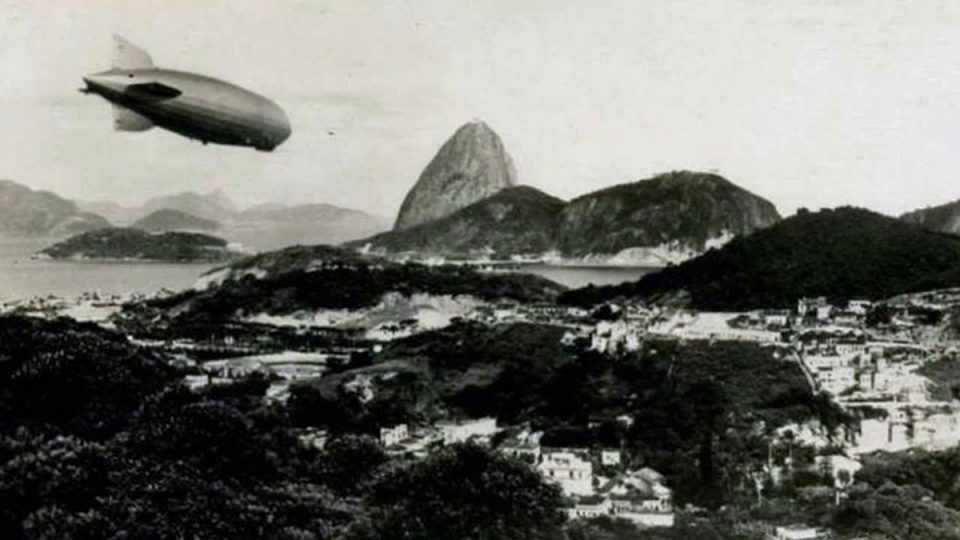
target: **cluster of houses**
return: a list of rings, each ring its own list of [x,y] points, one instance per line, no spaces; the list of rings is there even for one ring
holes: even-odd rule
[[[848,435],[849,451],[855,455],[879,450],[896,451],[912,448],[924,448],[930,450],[944,449],[960,442],[960,408],[954,402],[932,401],[930,395],[931,381],[919,373],[920,368],[932,358],[938,358],[924,347],[913,343],[868,341],[866,336],[833,340],[821,339],[816,343],[798,348],[803,367],[812,377],[816,387],[833,395],[837,403],[860,418],[858,428]]]
[[[931,451],[947,449],[960,443],[960,407],[952,403],[923,406],[886,405],[879,403],[867,403],[857,404],[849,403],[848,408],[854,411],[860,409],[863,416],[856,431],[850,434],[849,450],[854,456],[880,450],[891,452],[905,450],[911,448],[920,448]]]
[[[469,441],[473,441],[483,444],[490,444],[492,436],[499,432],[496,419],[491,417],[485,417],[477,419],[442,421],[428,427],[410,429],[407,424],[399,424],[380,428],[379,438],[381,443],[389,454],[397,455],[408,454],[418,457],[424,457],[432,447],[439,445],[447,445]]]
[[[639,526],[671,527],[674,522],[671,490],[665,486],[663,476],[649,468],[629,470],[623,462],[620,450],[608,448],[593,449],[581,448],[547,447],[540,444],[541,433],[524,431],[504,441],[499,447],[500,451],[529,463],[549,482],[557,484],[562,490],[568,501],[567,512],[572,519],[608,516],[626,519]]]
[[[776,343],[782,341],[782,333],[778,330],[772,330],[764,326],[739,324],[732,324],[730,314],[720,313],[698,313],[683,311],[672,313],[669,317],[661,317],[652,324],[647,330],[651,335],[689,340],[724,340],[743,341],[759,343]],[[747,321],[751,319],[756,314],[747,314]],[[742,317],[734,320],[740,321]]]
[[[545,480],[559,486],[565,496],[567,513],[572,518],[611,516],[627,519],[639,526],[670,527],[674,521],[671,490],[666,487],[663,476],[649,468],[629,470],[622,461],[620,450],[608,448],[597,449],[549,447],[540,445],[542,432],[523,431],[506,438],[496,447],[498,451],[528,464],[542,475]],[[475,419],[438,422],[432,426],[414,429],[405,424],[383,427],[379,431],[380,442],[390,454],[423,458],[435,447],[469,441],[490,445],[494,435],[502,431],[493,417]],[[301,435],[301,442],[307,446],[318,438],[316,434]]]
[[[343,361],[349,361],[349,356],[334,354],[287,352],[281,353],[243,357],[208,362],[198,365],[187,357],[182,358],[185,368],[195,367],[198,372],[184,376],[183,383],[190,389],[196,391],[212,385],[230,384],[255,374],[263,375],[270,383],[264,399],[270,403],[285,402],[290,396],[289,388],[291,383],[299,380],[312,379],[322,376],[327,370],[326,362],[330,358],[337,358]]]
[[[0,314],[15,314],[50,319],[65,316],[80,321],[87,321],[105,323],[109,317],[119,311],[124,303],[144,299],[143,295],[135,294],[123,295],[92,292],[86,292],[74,298],[69,299],[51,295],[5,301],[0,301]]]
[[[577,307],[562,306],[551,303],[531,303],[527,304],[513,301],[502,301],[491,304],[485,304],[478,306],[469,312],[464,318],[486,324],[497,324],[521,322],[542,323],[579,328],[587,323],[590,314],[585,310]]]
[[[639,350],[641,344],[643,331],[642,327],[625,320],[601,321],[597,323],[590,337],[591,341],[590,348],[598,352],[611,354],[631,352]]]

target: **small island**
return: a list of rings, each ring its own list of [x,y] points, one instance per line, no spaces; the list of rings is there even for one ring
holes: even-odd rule
[[[224,239],[199,233],[175,232],[153,233],[131,228],[105,228],[76,235],[37,252],[36,258],[47,258],[59,260],[76,260],[199,263],[214,263],[230,261],[246,255],[234,248]]]

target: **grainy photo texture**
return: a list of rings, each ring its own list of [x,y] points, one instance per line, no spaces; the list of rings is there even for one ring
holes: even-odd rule
[[[594,1],[552,0],[210,0],[0,0],[0,144],[5,157],[0,165],[0,538],[15,540],[392,540],[960,540],[960,153],[960,4],[938,0],[757,1],[741,0]]]

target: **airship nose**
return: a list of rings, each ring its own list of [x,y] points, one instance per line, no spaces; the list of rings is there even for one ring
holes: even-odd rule
[[[91,91],[102,92],[106,91],[115,92],[122,92],[126,84],[125,80],[113,73],[106,72],[91,74],[83,77],[83,81],[87,84],[87,89]]]

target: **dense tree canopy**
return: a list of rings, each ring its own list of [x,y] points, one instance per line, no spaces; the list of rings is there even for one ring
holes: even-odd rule
[[[678,265],[642,277],[639,281],[613,286],[586,288],[570,291],[561,296],[561,302],[586,306],[594,305],[619,297],[676,297],[682,290],[694,308],[722,311],[794,306],[800,297],[823,296],[838,299],[880,299],[907,292],[960,285],[960,237],[928,231],[920,227],[862,209],[844,207],[836,209],[796,215],[770,227],[733,240],[724,246]]]

